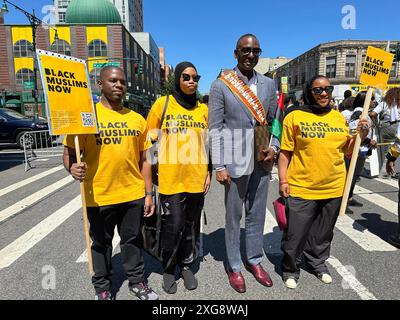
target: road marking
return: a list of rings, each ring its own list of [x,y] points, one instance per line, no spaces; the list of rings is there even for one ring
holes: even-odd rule
[[[335,226],[338,229],[348,237],[362,248],[367,251],[396,251],[396,248],[369,231],[369,230],[345,215],[339,217]]]
[[[363,300],[377,300],[375,296],[364,286],[360,283],[352,273],[348,271],[346,267],[335,257],[331,256],[327,261],[336,271],[343,279],[342,283],[345,282],[352,290],[356,292],[359,297]],[[278,228],[277,223],[273,214],[267,209],[266,214],[266,218],[264,228],[264,235],[268,235],[266,242],[268,243],[264,247],[266,253],[273,255],[282,254],[280,247],[282,232]]]
[[[365,199],[370,202],[392,213],[393,214],[397,215],[398,206],[397,202],[395,202],[380,195],[376,194],[372,191],[361,187],[357,185],[356,185],[354,190],[354,194]]]
[[[80,209],[82,204],[80,196],[77,197],[42,221],[23,235],[4,248],[0,250],[0,269],[8,267],[39,242],[53,231],[70,217],[77,211]]]
[[[16,190],[40,179],[58,171],[64,168],[62,167],[64,166],[59,166],[40,173],[36,175],[26,179],[14,184],[0,190],[0,196],[2,196],[8,193]]]
[[[386,184],[395,188],[398,189],[399,184],[398,180],[393,180],[392,178],[388,179],[376,178],[373,179],[375,180],[382,183]]]
[[[343,279],[344,283],[348,286],[355,291],[362,300],[377,300],[377,299],[366,287],[362,285],[352,273],[336,258],[332,256],[326,261],[338,272],[338,273]]]
[[[1,211],[0,212],[0,222],[4,221],[15,215],[19,213],[28,207],[38,202],[44,198],[55,192],[59,189],[74,181],[74,179],[70,176],[68,176],[61,180],[60,180],[53,184],[48,186],[45,188],[29,196],[9,207]]]
[[[120,240],[120,238],[118,234],[117,228],[115,228],[114,233],[114,237],[112,242],[113,248],[113,254],[116,248],[119,244]],[[87,255],[87,251],[85,248],[85,250],[79,257],[76,261],[76,263],[86,263],[88,260]]]

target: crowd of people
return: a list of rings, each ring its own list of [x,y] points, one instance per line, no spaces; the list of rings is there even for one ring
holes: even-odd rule
[[[350,195],[349,205],[360,205],[351,195],[371,148],[376,147],[376,136],[372,130],[373,122],[377,117],[381,120],[383,138],[390,142],[399,137],[398,129],[400,97],[398,89],[390,89],[382,103],[371,105],[371,118],[359,119],[366,93],[359,93],[355,98],[347,93],[341,106],[332,105],[333,87],[328,78],[322,75],[316,76],[307,83],[299,100],[287,95],[285,102],[282,138],[268,137],[268,130],[277,115],[277,101],[274,81],[254,70],[262,51],[256,35],[246,34],[238,39],[234,52],[238,65],[222,73],[212,85],[209,95],[199,102],[197,92],[200,76],[195,66],[189,62],[179,63],[174,70],[175,84],[171,94],[160,98],[153,105],[146,119],[122,105],[128,85],[123,71],[120,67],[109,66],[102,69],[98,84],[103,92],[100,101],[96,106],[97,118],[101,130],[97,135],[79,135],[82,161],[79,165],[75,154],[73,135],[64,138],[64,166],[76,180],[84,181],[89,220],[94,273],[92,280],[97,300],[111,300],[112,242],[115,226],[121,238],[121,256],[130,294],[142,300],[157,300],[158,296],[144,277],[143,241],[140,229],[144,219],[155,213],[155,197],[149,151],[153,143],[158,143],[158,190],[162,211],[161,235],[160,240],[163,278],[161,287],[167,294],[177,293],[176,275],[182,276],[186,290],[195,290],[199,284],[192,268],[199,258],[200,221],[206,195],[210,187],[214,170],[217,182],[224,186],[226,259],[225,268],[230,286],[240,294],[247,290],[242,266],[263,286],[269,287],[273,285],[270,275],[262,266],[263,252],[263,234],[271,169],[278,157],[279,194],[285,199],[288,224],[282,236],[282,279],[287,288],[297,288],[302,260],[310,271],[325,284],[332,283],[332,278],[325,262],[329,258],[334,228],[338,216],[346,178],[346,169],[353,152],[356,134],[360,134],[362,142]],[[394,172],[394,162],[400,153],[400,138],[388,152],[386,168],[391,176]],[[245,219],[245,257],[241,258],[240,225],[243,215],[243,206]],[[391,241],[400,245],[400,225],[399,234],[392,236]]]

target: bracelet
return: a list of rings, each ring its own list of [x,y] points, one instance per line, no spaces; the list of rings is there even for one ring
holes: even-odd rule
[[[288,181],[279,181],[279,185],[288,184]]]
[[[145,195],[148,196],[154,196],[155,195],[154,191],[148,192],[146,190]]]

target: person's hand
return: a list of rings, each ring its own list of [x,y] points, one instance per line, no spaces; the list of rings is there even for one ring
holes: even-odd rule
[[[390,161],[388,160],[386,164],[386,171],[389,176],[391,176],[395,175],[395,163],[394,161]]]
[[[207,194],[210,188],[211,180],[211,173],[209,170],[207,173],[206,179],[203,190],[205,196]]]
[[[279,184],[279,193],[281,197],[287,198],[289,196],[290,192],[290,190],[289,185],[287,181],[280,181]]]
[[[151,195],[147,195],[145,198],[144,211],[144,217],[149,217],[153,215],[155,210],[155,206],[153,201],[153,197]]]
[[[369,132],[370,124],[368,120],[366,119],[360,119],[358,122],[357,127],[357,131],[360,135],[361,141],[365,140]]]
[[[275,150],[271,147],[267,148],[269,149],[263,149],[262,151],[265,157],[263,161],[265,162],[269,162],[274,160],[275,152]]]
[[[377,141],[375,140],[371,140],[369,146],[374,149],[377,148]]]
[[[87,165],[85,162],[81,162],[79,166],[77,163],[73,163],[71,166],[70,171],[71,174],[74,179],[82,182],[85,178],[87,169]]]
[[[216,174],[216,179],[219,183],[224,185],[226,184],[230,184],[231,182],[231,178],[229,173],[227,169],[223,169],[225,170],[217,171]]]

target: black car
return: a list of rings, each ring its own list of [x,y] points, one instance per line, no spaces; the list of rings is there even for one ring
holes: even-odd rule
[[[6,108],[0,108],[0,143],[16,143],[22,149],[24,145],[24,141],[23,137],[24,133],[29,132],[48,130],[48,125],[46,121],[42,119],[36,119],[30,118],[19,113],[13,110]],[[53,141],[46,132],[45,134],[35,135],[30,135],[25,139],[25,143],[26,147],[30,147],[34,144],[38,146],[43,145],[43,141],[47,145]]]

